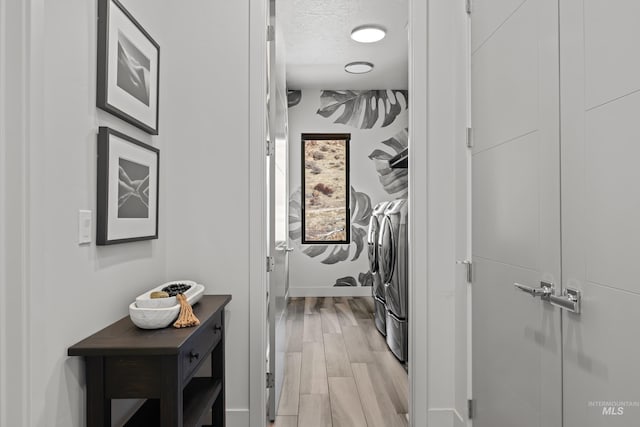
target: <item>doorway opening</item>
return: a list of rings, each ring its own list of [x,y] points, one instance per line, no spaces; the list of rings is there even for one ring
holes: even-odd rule
[[[408,324],[409,425],[426,425],[429,413],[427,380],[429,368],[428,357],[435,350],[427,345],[430,334],[427,325],[429,297],[428,286],[429,276],[427,266],[428,257],[427,220],[427,195],[425,190],[427,183],[428,142],[431,138],[427,128],[427,120],[432,120],[428,112],[429,98],[427,89],[429,80],[427,49],[429,42],[428,18],[429,2],[421,0],[398,0],[396,4],[408,4],[409,8],[407,30],[409,43],[408,115],[409,125],[407,140],[422,142],[411,146],[412,156],[408,158],[408,180],[415,184],[409,187],[408,226],[410,238],[409,265],[408,310],[411,314]],[[267,105],[264,101],[267,90],[268,75],[273,77],[273,69],[269,75],[265,66],[269,61],[270,52],[265,47],[273,30],[263,31],[270,23],[268,2],[261,2],[250,8],[250,112],[250,197],[250,278],[252,285],[250,304],[251,319],[250,340],[250,425],[261,426],[267,425],[266,411],[269,394],[266,388],[268,382],[275,379],[265,375],[269,370],[265,360],[265,351],[268,347],[269,341],[267,316],[268,312],[265,297],[269,290],[268,281],[271,273],[266,273],[265,260],[271,252],[267,240],[267,224],[268,198],[263,186],[266,172],[265,154],[271,151],[271,140],[264,146],[263,141],[268,140]],[[345,287],[332,287],[331,292],[344,292]],[[434,416],[447,415],[440,410],[436,410]],[[442,54],[448,55],[450,50],[443,47]],[[415,222],[410,218],[423,218]],[[412,359],[421,363],[411,363]]]
[[[348,0],[330,3],[280,0],[270,2],[270,21],[268,57],[268,140],[276,148],[267,159],[269,230],[286,230],[279,240],[273,233],[267,233],[273,268],[269,275],[268,329],[269,333],[267,418],[278,426],[293,423],[310,426],[309,419],[356,425],[407,425],[409,417],[408,344],[409,299],[408,278],[408,150],[409,136],[408,43],[409,1],[356,3]],[[288,186],[276,182],[281,174]],[[284,155],[277,150],[286,150],[287,161],[281,163]],[[373,33],[377,40],[366,38]]]

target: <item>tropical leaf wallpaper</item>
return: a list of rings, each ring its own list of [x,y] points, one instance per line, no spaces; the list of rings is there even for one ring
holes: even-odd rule
[[[366,194],[357,191],[351,186],[350,202],[351,218],[351,244],[347,245],[336,245],[322,244],[306,245],[302,252],[306,255],[312,258],[323,256],[320,262],[324,264],[333,264],[347,260],[356,261],[362,254],[366,244],[366,237],[369,219],[372,212],[371,198]],[[302,235],[302,209],[301,202],[302,194],[300,186],[291,196],[289,203],[289,239],[300,242]]]
[[[299,104],[302,98],[302,91],[300,90],[288,90],[287,92],[288,108],[290,108],[294,107]]]
[[[309,287],[372,287],[373,278],[369,270],[366,243],[369,220],[375,205],[383,201],[407,197],[408,175],[406,169],[390,169],[389,160],[408,146],[408,94],[405,90],[288,90],[288,102],[290,185],[293,190],[289,198],[289,235],[291,243],[296,249],[290,257],[290,278],[292,286]],[[350,154],[350,178],[351,244],[316,244],[302,245],[301,165],[301,133],[351,133]]]
[[[394,198],[406,198],[408,193],[408,169],[392,169],[389,165],[389,160],[402,151],[408,146],[408,129],[404,129],[393,137],[381,142],[392,150],[391,154],[387,150],[377,149],[373,150],[368,157],[373,161],[377,172],[379,176],[379,182],[387,193]]]
[[[383,117],[382,127],[386,127],[393,123],[397,116],[408,107],[408,91],[404,90],[352,90],[340,91],[324,90],[321,94],[321,106],[316,113],[325,118],[337,117],[334,122],[364,129],[371,129],[378,123],[379,117]]]

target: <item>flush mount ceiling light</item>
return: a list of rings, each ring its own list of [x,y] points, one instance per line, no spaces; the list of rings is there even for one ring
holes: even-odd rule
[[[379,26],[371,25],[365,25],[354,28],[351,33],[351,38],[357,42],[366,43],[373,43],[381,40],[385,37],[386,33],[385,29]]]
[[[346,72],[353,74],[362,74],[370,72],[374,67],[372,63],[361,61],[357,61],[346,64],[344,68]]]

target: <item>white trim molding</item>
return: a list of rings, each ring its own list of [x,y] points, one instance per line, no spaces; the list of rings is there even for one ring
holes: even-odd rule
[[[267,47],[268,1],[249,1],[249,141],[249,234],[249,284],[250,288],[249,315],[249,424],[253,427],[266,427],[266,372],[267,368],[266,359],[267,338],[266,317],[267,274],[265,265],[267,253],[267,186],[266,178],[267,98],[267,78],[266,74],[267,58]]]
[[[30,146],[29,127],[30,109],[29,96],[31,77],[30,58],[32,37],[30,33],[31,23],[30,9],[32,1],[16,0],[2,0],[2,20],[0,24],[2,44],[1,50],[2,108],[2,152],[3,157],[1,185],[6,186],[2,190],[2,246],[2,277],[0,285],[3,289],[0,324],[2,329],[1,373],[2,391],[2,425],[30,426],[30,359],[29,346],[30,342],[29,301],[30,296],[28,267],[29,205],[29,154]],[[6,286],[9,282],[13,292],[9,301],[6,297]],[[9,384],[12,391],[6,390]]]
[[[428,410],[429,420],[429,425],[435,427],[465,427],[467,424],[465,420],[455,408],[434,408]]]
[[[6,138],[6,124],[5,115],[7,98],[6,97],[6,42],[7,38],[6,23],[6,0],[0,0],[0,175],[0,219],[0,426],[7,426],[7,389],[6,372],[7,368],[6,359],[7,340],[5,330],[9,322],[6,316],[6,275],[5,248],[7,243],[5,229],[6,208],[5,199],[5,188],[7,181],[5,160]]]
[[[226,424],[231,427],[242,426],[250,426],[250,410],[247,408],[228,408],[226,411]]]
[[[428,87],[428,14],[430,0],[409,0],[409,147],[411,155],[409,157],[409,246],[410,250],[409,269],[409,372],[410,393],[409,412],[411,427],[428,426],[429,419],[427,411],[429,406],[428,385],[428,302],[428,267],[429,263],[428,244],[428,211],[427,207],[428,191],[428,154],[429,148],[428,117],[429,94]]]

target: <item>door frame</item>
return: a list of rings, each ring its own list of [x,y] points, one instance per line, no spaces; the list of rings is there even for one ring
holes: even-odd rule
[[[6,279],[5,274],[6,270],[5,245],[6,240],[5,227],[6,210],[5,195],[6,169],[5,165],[6,135],[6,122],[5,118],[6,104],[6,42],[7,38],[6,23],[6,4],[5,0],[0,0],[0,170],[3,174],[0,180],[0,313],[6,313]],[[7,346],[6,331],[8,322],[3,316],[0,320],[0,380],[0,421],[0,425],[7,425],[7,404],[6,400],[7,390],[6,371],[7,367],[4,361],[6,360]]]
[[[427,130],[429,97],[428,52],[428,14],[430,0],[409,0],[409,141],[423,141],[427,143],[411,145],[412,154],[409,159],[409,245],[410,249],[409,270],[409,309],[412,314],[409,320],[409,359],[421,363],[409,363],[410,400],[409,405],[410,426],[426,426],[428,418],[428,369],[429,363],[427,319],[428,295],[428,220],[414,221],[410,218],[427,218],[427,198],[429,135]],[[267,253],[267,225],[265,220],[268,204],[264,179],[266,175],[266,80],[268,5],[266,0],[249,2],[249,171],[249,277],[251,291],[249,305],[250,319],[249,400],[250,426],[262,427],[266,425],[266,373],[265,354],[267,341],[265,299],[268,281],[265,265]]]
[[[42,374],[35,361],[42,352],[42,340],[31,314],[37,311],[44,302],[40,302],[33,296],[41,294],[41,289],[33,283],[41,283],[42,268],[32,266],[42,259],[36,257],[33,242],[43,234],[39,227],[34,226],[30,213],[37,211],[37,202],[32,199],[35,170],[43,170],[34,149],[35,141],[43,141],[42,100],[42,86],[44,79],[44,68],[42,64],[44,41],[42,36],[44,0],[0,0],[0,170],[2,174],[0,183],[0,319],[0,425],[31,425],[33,407],[40,403],[33,397],[36,393],[32,379]],[[13,303],[7,299],[6,283],[12,283],[15,291]],[[11,251],[4,245],[11,241]],[[13,385],[10,392],[7,384]]]

